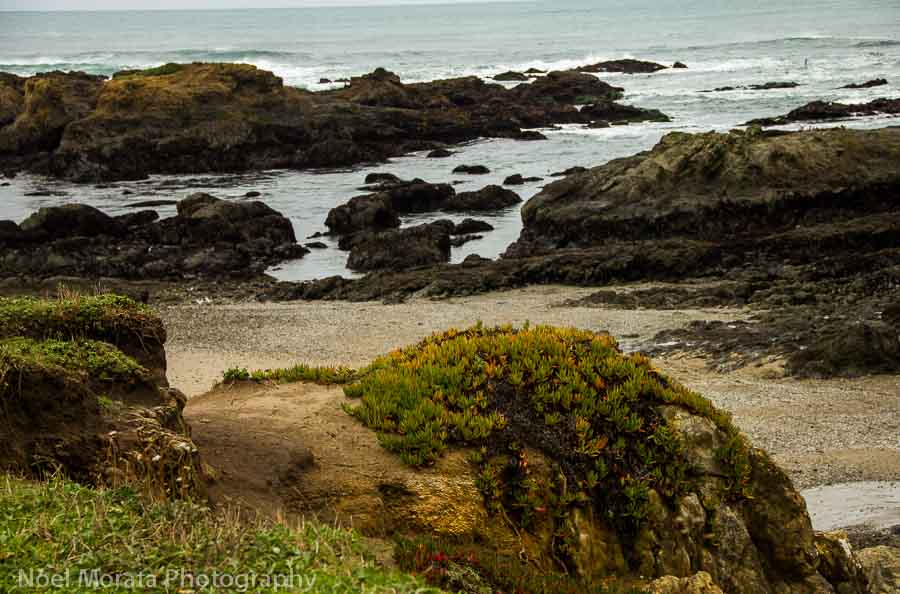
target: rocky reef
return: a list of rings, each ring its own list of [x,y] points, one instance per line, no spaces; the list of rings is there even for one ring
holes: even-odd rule
[[[0,275],[7,277],[33,277],[71,276],[87,278],[109,277],[127,279],[248,278],[259,276],[269,266],[287,259],[302,257],[308,250],[297,244],[292,225],[288,219],[262,202],[221,200],[207,194],[195,194],[177,203],[177,216],[161,220],[155,211],[144,210],[113,217],[87,205],[77,204],[42,208],[18,225],[10,221],[0,221]]]
[[[271,299],[322,298],[401,300],[413,294],[449,297],[530,284],[555,283],[598,286],[614,282],[661,281],[685,283],[683,291],[665,288],[633,293],[634,307],[748,305],[764,310],[744,333],[711,324],[665,339],[679,344],[726,345],[732,357],[737,347],[750,358],[769,355],[790,356],[789,372],[806,375],[877,373],[900,369],[896,346],[899,326],[886,314],[898,300],[900,243],[898,212],[900,129],[830,130],[787,132],[736,131],[728,134],[669,134],[650,151],[585,171],[577,170],[549,186],[523,206],[524,230],[499,262],[472,258],[460,264],[412,271],[375,273],[359,280],[329,279],[303,284],[280,284],[265,294]],[[608,291],[598,293],[596,304],[622,302]]]
[[[302,460],[272,471],[282,477],[276,486],[299,511],[350,519],[359,530],[395,540],[395,556],[402,569],[426,576],[433,584],[451,591],[588,592],[623,591],[680,592],[689,585],[734,594],[866,593],[866,579],[859,569],[859,562],[847,544],[813,533],[803,500],[789,480],[763,451],[751,447],[730,421],[706,399],[658,372],[644,355],[622,355],[611,336],[553,327],[453,329],[382,357],[360,370],[306,367],[253,373],[229,373],[234,384],[220,393],[250,403],[259,396],[288,398],[312,389],[318,402],[335,401],[335,415],[346,411],[365,427],[343,426],[346,449],[337,451],[316,441],[314,433],[344,422],[320,407],[321,425],[297,438],[309,440]],[[223,412],[206,401],[201,413],[214,425]],[[317,382],[320,387],[290,387],[297,382]],[[327,385],[343,384],[346,397]]]
[[[84,296],[63,293],[54,301],[28,298],[0,299],[0,397],[3,403],[4,422],[0,425],[0,468],[37,478],[59,472],[86,484],[116,486],[130,483],[160,498],[202,498],[205,488],[204,470],[182,413],[187,398],[166,382],[165,330],[160,319],[148,308],[129,299],[112,295]]]
[[[225,172],[279,168],[332,167],[379,161],[415,150],[433,149],[481,137],[540,139],[540,133],[522,130],[559,123],[587,123],[574,105],[617,100],[623,92],[589,74],[556,71],[511,89],[473,77],[404,85],[398,76],[383,69],[351,80],[345,88],[315,93],[285,86],[279,77],[246,64],[171,64],[149,70],[120,72],[111,80],[79,73],[52,72],[25,78],[5,74],[0,77],[0,172],[31,171],[78,181],[138,179],[153,173]]]
[[[802,122],[827,121],[845,120],[863,116],[888,115],[895,115],[900,114],[900,99],[880,98],[861,104],[847,104],[835,102],[815,101],[795,109],[785,115],[776,117],[751,120],[747,125],[751,126],[756,125],[766,127]]]

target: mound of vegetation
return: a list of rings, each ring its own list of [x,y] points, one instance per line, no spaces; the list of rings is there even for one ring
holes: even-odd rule
[[[393,466],[380,454],[367,459],[366,438],[353,435],[355,466],[328,461],[293,484],[302,489],[305,481],[319,485],[310,494],[328,493],[330,505],[351,507],[362,502],[390,520],[371,523],[367,510],[354,510],[354,516],[380,536],[393,536],[398,565],[451,592],[676,592],[680,584],[705,584],[735,594],[778,591],[793,594],[834,591],[861,593],[865,591],[816,558],[816,538],[803,502],[787,477],[763,451],[751,447],[725,414],[706,399],[661,374],[643,354],[623,354],[610,336],[576,329],[545,327],[477,327],[451,330],[389,354],[356,371],[306,367],[253,373],[232,369],[231,379],[344,384],[345,411],[376,432],[378,444],[398,457]],[[343,480],[341,472],[377,468],[377,476]],[[845,550],[842,559],[854,564],[853,553]]]
[[[655,407],[674,404],[708,418],[734,438],[736,462],[741,458],[741,439],[728,418],[707,400],[659,374],[642,355],[622,355],[612,337],[581,330],[540,327],[515,330],[510,327],[488,328],[479,325],[461,332],[452,330],[375,361],[345,392],[362,403],[348,412],[379,433],[380,443],[412,466],[431,464],[450,446],[473,448],[472,459],[481,466],[480,485],[489,506],[526,529],[540,513],[567,515],[573,505],[591,504],[623,534],[634,536],[645,514],[650,489],[672,500],[689,490],[689,465],[682,443]],[[539,484],[529,469],[529,451],[541,453],[557,465],[552,484]],[[740,496],[747,481],[745,464],[732,465],[734,494]],[[562,553],[567,544],[558,543]]]
[[[57,478],[43,483],[8,477],[0,478],[0,587],[2,591],[46,591],[47,580],[55,576],[68,577],[69,582],[56,591],[86,591],[100,588],[105,592],[214,592],[231,591],[268,592],[436,592],[411,576],[381,568],[357,533],[308,521],[296,526],[262,520],[246,521],[234,513],[213,513],[197,504],[182,502],[150,502],[131,489],[96,490]]]

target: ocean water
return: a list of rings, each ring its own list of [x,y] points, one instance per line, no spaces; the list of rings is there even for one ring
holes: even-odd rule
[[[780,114],[814,99],[859,102],[900,95],[900,3],[896,0],[756,0],[643,0],[636,2],[560,0],[554,1],[475,3],[437,5],[202,11],[94,12],[0,12],[0,70],[26,75],[49,70],[77,70],[108,75],[123,68],[146,68],[167,62],[212,61],[247,62],[277,73],[288,84],[316,90],[328,88],[317,81],[363,74],[383,65],[411,82],[467,75],[489,76],[510,69],[566,69],[607,59],[631,57],[668,63],[684,61],[690,69],[665,71],[651,75],[602,75],[603,79],[626,89],[624,102],[665,111],[674,121],[589,131],[575,125],[547,132],[548,142],[488,140],[468,144],[450,159],[429,160],[419,153],[377,167],[311,172],[273,171],[227,176],[166,176],[99,187],[21,176],[0,187],[0,218],[20,221],[40,206],[81,201],[115,214],[129,211],[128,204],[149,199],[178,199],[194,191],[209,191],[221,197],[239,199],[250,190],[262,192],[262,199],[291,218],[300,241],[323,228],[328,210],[356,195],[367,173],[380,170],[436,182],[459,182],[458,190],[476,189],[515,173],[538,177],[576,165],[592,166],[650,148],[668,131],[728,130],[752,118]],[[454,262],[472,253],[495,258],[517,237],[522,226],[517,208],[477,218],[489,219],[497,229],[453,252]],[[329,247],[271,271],[281,278],[295,280],[349,273],[344,266],[347,255],[326,239]],[[706,89],[768,82],[796,81],[802,86],[785,90],[702,93]],[[486,164],[493,172],[486,176],[453,176],[450,171],[460,163]],[[867,90],[839,90],[840,85],[884,76],[890,85]],[[897,118],[867,118],[844,124],[858,128],[899,124]],[[541,183],[515,188],[525,200],[540,190]],[[404,225],[433,220],[442,216],[409,217]],[[161,216],[172,215],[174,208],[160,208]]]

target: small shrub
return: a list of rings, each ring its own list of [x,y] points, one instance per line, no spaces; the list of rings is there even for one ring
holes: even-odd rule
[[[226,383],[232,383],[238,381],[271,382],[279,384],[305,382],[323,385],[332,385],[345,384],[353,380],[358,373],[354,370],[346,367],[317,367],[300,364],[293,367],[281,369],[249,371],[245,368],[232,368],[225,371],[222,377]]]

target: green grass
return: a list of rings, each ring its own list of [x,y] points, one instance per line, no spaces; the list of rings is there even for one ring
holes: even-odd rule
[[[93,296],[69,295],[54,299],[42,299],[30,297],[0,298],[0,337],[13,337],[24,336],[38,339],[49,338],[64,340],[87,338],[118,344],[121,340],[154,340],[160,343],[165,341],[165,331],[160,318],[148,307],[124,296],[105,294]]]
[[[162,76],[175,74],[180,72],[185,68],[185,64],[172,63],[168,63],[160,66],[141,70],[124,70],[117,72],[113,75],[114,78],[118,78],[128,76]]]
[[[294,383],[303,382],[324,385],[342,385],[353,381],[358,375],[357,371],[347,367],[317,367],[300,364],[290,368],[250,371],[246,368],[230,368],[223,373],[223,380],[227,383],[242,381],[285,383]]]
[[[102,592],[134,592],[126,580],[130,576],[133,586],[141,575],[145,588],[136,591],[162,592],[170,571],[195,576],[225,575],[235,576],[260,576],[249,591],[256,592],[369,592],[438,592],[413,577],[381,567],[367,549],[363,540],[356,533],[312,522],[292,526],[271,521],[246,521],[231,513],[214,513],[191,503],[147,503],[129,489],[95,490],[59,479],[38,483],[5,476],[0,477],[0,591],[45,592],[41,587],[17,589],[20,570],[64,575],[68,570],[71,583],[54,591],[81,592],[89,589],[78,584],[80,570],[118,577],[118,583]],[[201,581],[196,578],[195,587],[181,590],[180,576],[169,583],[169,591],[213,592],[238,590],[234,588],[197,587]],[[293,576],[295,588],[279,589],[265,586],[262,576]]]
[[[13,370],[36,366],[47,368],[60,368],[63,375],[66,371],[83,372],[91,381],[127,383],[135,379],[146,376],[147,370],[130,357],[112,345],[94,340],[76,340],[68,341],[52,339],[38,340],[30,338],[18,337],[0,340],[0,378],[4,378]]]

